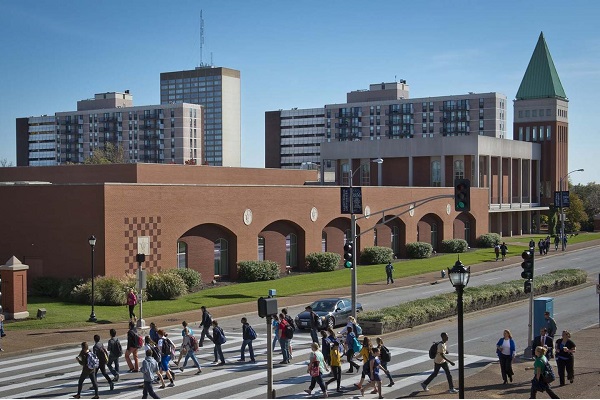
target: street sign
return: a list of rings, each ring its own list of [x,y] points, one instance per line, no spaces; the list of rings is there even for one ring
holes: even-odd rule
[[[353,212],[351,212],[350,205],[350,187],[341,187],[341,193],[340,191],[341,199],[341,214],[362,214],[362,187],[353,187],[352,190],[353,198],[352,202],[353,208]]]
[[[569,191],[555,191],[554,194],[554,207],[561,207],[561,202],[560,200],[561,196],[561,192],[562,194],[562,207],[566,208],[570,207]]]

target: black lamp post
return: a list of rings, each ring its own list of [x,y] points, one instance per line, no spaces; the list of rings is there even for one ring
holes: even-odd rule
[[[457,301],[458,321],[458,349],[459,357],[458,361],[459,365],[459,398],[464,400],[464,342],[463,319],[463,291],[469,282],[470,274],[470,267],[466,268],[458,259],[454,266],[450,269],[448,269],[448,276],[450,281],[457,291],[458,297]]]
[[[91,264],[92,286],[92,295],[91,302],[92,306],[90,315],[89,322],[96,322],[97,320],[94,310],[95,301],[94,272],[94,250],[96,242],[96,238],[93,234],[88,240],[89,244],[91,248]]]

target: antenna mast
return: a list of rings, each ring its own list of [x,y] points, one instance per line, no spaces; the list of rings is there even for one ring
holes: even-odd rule
[[[203,54],[204,36],[204,21],[202,13],[202,9],[201,11],[200,20],[200,67],[204,67],[203,58]]]

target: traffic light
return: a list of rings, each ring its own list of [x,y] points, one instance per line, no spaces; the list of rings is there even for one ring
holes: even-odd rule
[[[345,259],[344,266],[346,268],[352,268],[353,266],[353,243],[351,242],[347,242],[344,246],[344,261]]]
[[[467,179],[457,179],[455,182],[455,211],[461,212],[464,211],[470,211],[470,181]]]
[[[533,279],[534,271],[534,254],[535,254],[534,250],[525,250],[522,254],[523,261],[521,265],[524,271],[521,273],[521,277],[528,280]]]
[[[528,280],[524,282],[524,293],[527,294],[531,293],[532,289],[532,285],[530,280]]]

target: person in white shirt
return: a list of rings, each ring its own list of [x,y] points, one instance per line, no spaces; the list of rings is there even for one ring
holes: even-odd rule
[[[504,385],[507,384],[509,379],[512,383],[514,373],[512,367],[512,362],[516,354],[516,348],[515,343],[512,338],[511,332],[507,329],[503,331],[503,336],[497,343],[497,354],[499,358],[500,367]]]

